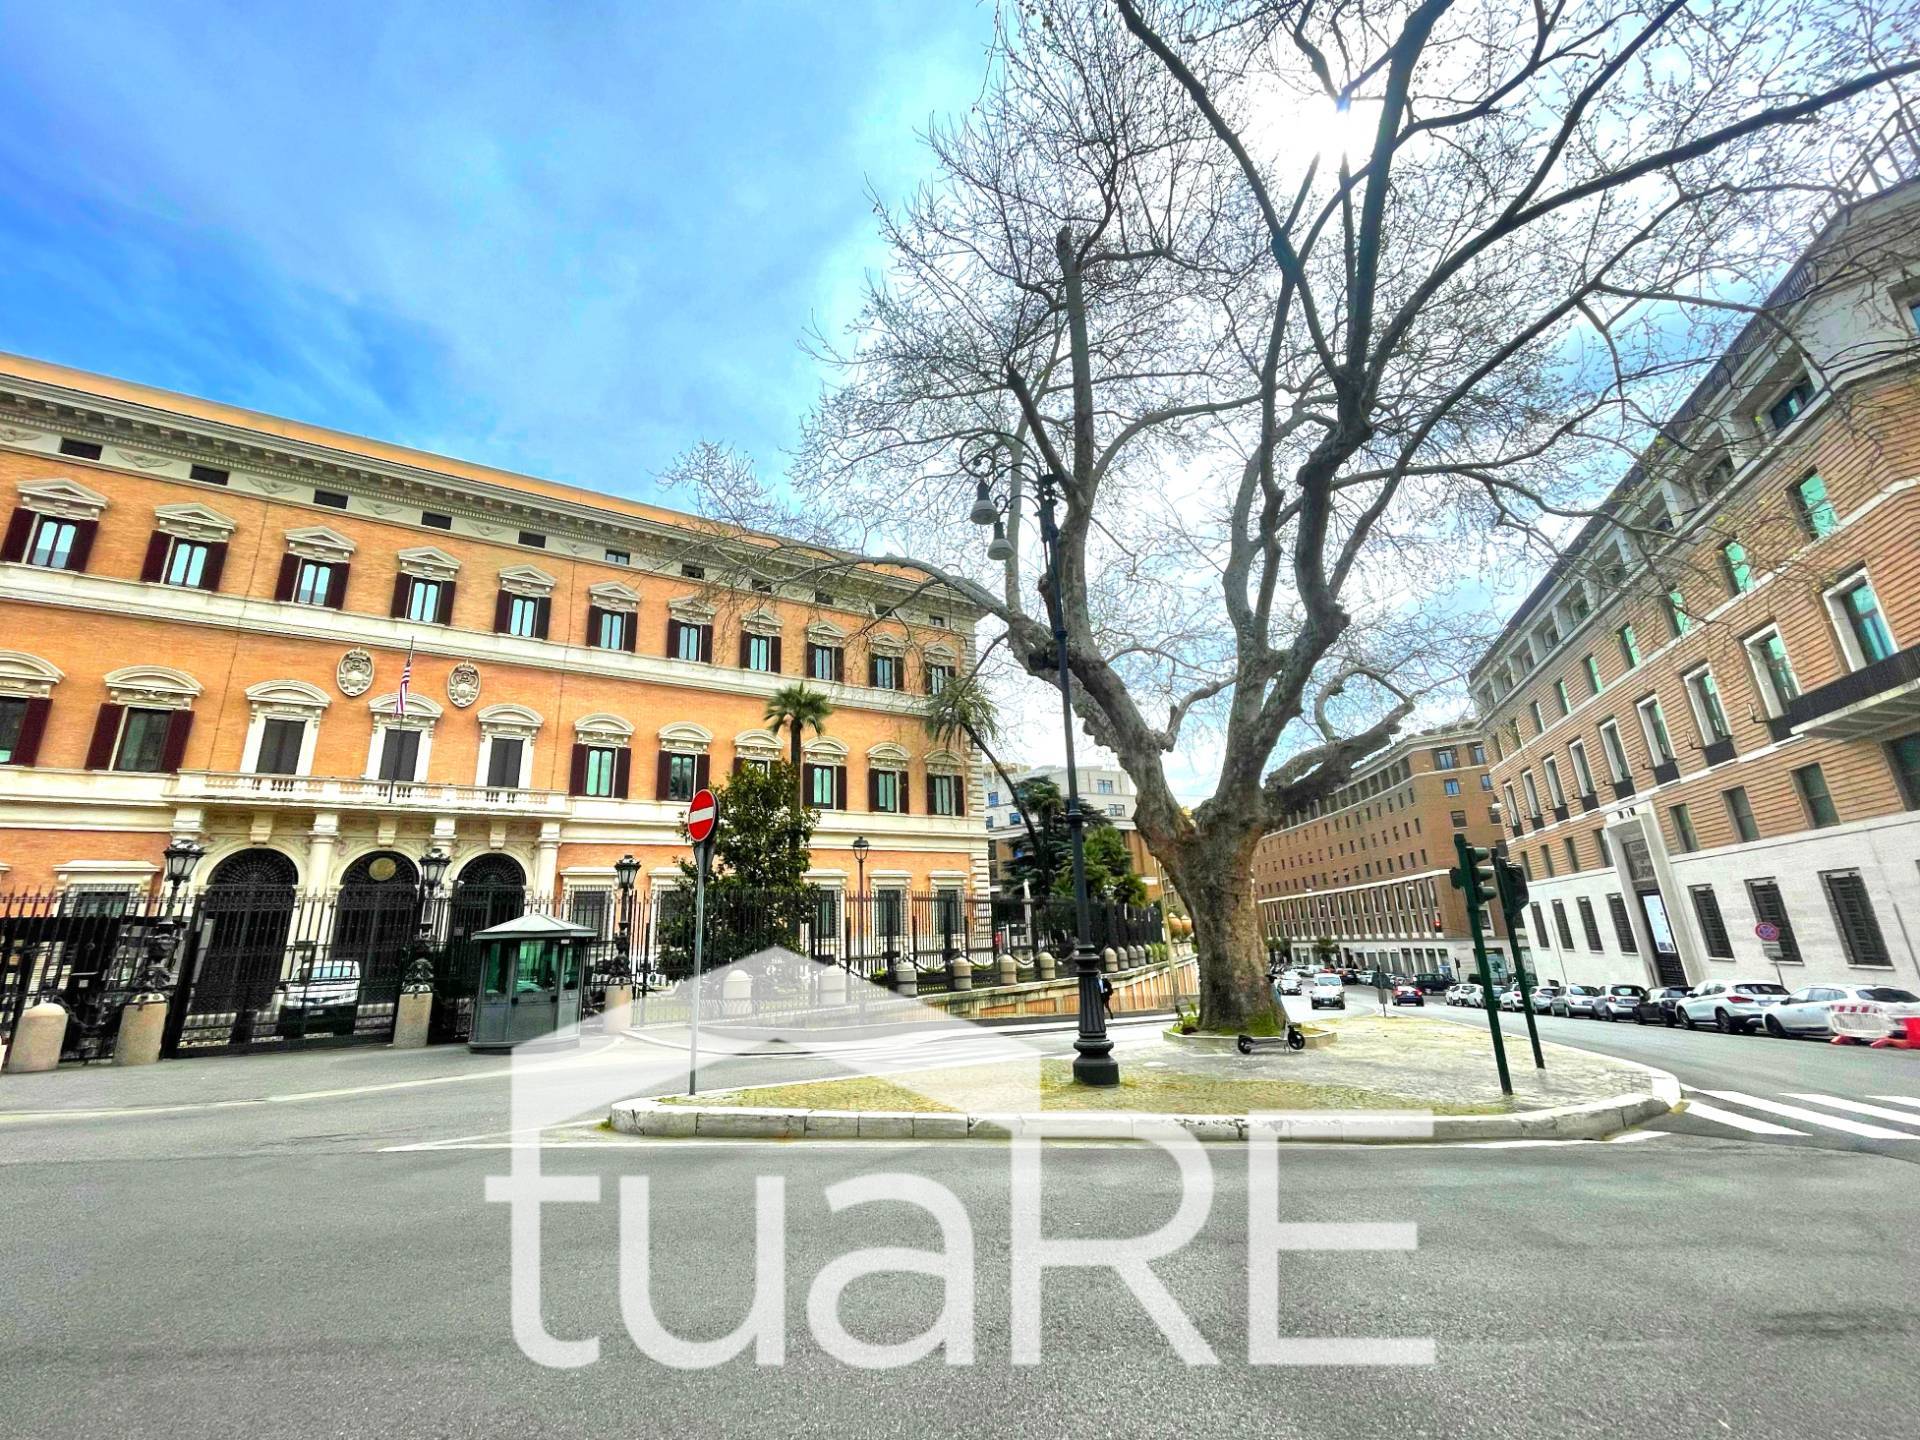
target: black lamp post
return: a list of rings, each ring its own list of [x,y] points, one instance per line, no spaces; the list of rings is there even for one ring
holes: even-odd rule
[[[412,953],[413,957],[403,983],[403,990],[429,993],[434,987],[434,969],[431,954],[438,896],[451,858],[436,846],[430,846],[417,860],[420,890],[420,911]]]
[[[619,909],[617,973],[631,975],[632,910],[637,874],[641,863],[630,852],[614,864]]]
[[[864,867],[871,842],[861,834],[851,843],[856,862],[855,912],[854,919],[855,932],[853,938],[856,950],[861,928],[859,921],[859,907],[865,903],[864,878]]]
[[[1059,538],[1055,508],[1065,478],[1056,472],[1022,467],[1004,437],[972,442],[962,456],[963,466],[977,479],[976,494],[969,517],[973,523],[992,527],[993,535],[986,554],[990,560],[1005,561],[1014,553],[1005,532],[1002,509],[995,500],[991,482],[1002,472],[1021,471],[1032,480],[1045,559],[1044,592],[1051,622],[1063,712],[1067,785],[1066,821],[1069,828],[1076,921],[1076,941],[1073,959],[1077,978],[1079,1024],[1072,1072],[1077,1083],[1104,1087],[1117,1086],[1121,1076],[1106,1029],[1098,954],[1091,940],[1091,912],[1085,868],[1085,821],[1078,790]]]
[[[195,868],[206,852],[204,847],[190,839],[176,837],[164,851],[165,879],[168,886],[168,908],[174,908],[181,890],[190,879]]]

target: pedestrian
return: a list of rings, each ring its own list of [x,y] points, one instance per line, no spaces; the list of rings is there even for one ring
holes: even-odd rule
[[[1100,996],[1103,1012],[1106,1016],[1111,1017],[1114,987],[1110,978],[1103,973],[1100,977]]]

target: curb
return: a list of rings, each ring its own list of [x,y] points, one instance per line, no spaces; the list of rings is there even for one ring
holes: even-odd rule
[[[647,1097],[620,1102],[611,1107],[607,1121],[618,1132],[654,1138],[1001,1140],[1012,1138],[1149,1140],[1174,1125],[1200,1141],[1243,1142],[1253,1136],[1290,1142],[1365,1143],[1555,1139],[1600,1140],[1672,1112],[1679,1100],[1678,1081],[1656,1074],[1653,1091],[1506,1115],[1437,1116],[1421,1112],[1298,1112],[1255,1115],[1170,1115],[1127,1112],[979,1113],[866,1112],[672,1105]]]

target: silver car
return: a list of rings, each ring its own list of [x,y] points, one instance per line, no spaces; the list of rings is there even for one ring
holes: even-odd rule
[[[1762,1024],[1767,1010],[1783,1001],[1789,993],[1783,985],[1773,981],[1715,981],[1698,986],[1689,997],[1678,1002],[1675,1009],[1682,1025],[1690,1030],[1711,1022],[1724,1033],[1743,1033]]]
[[[1793,992],[1766,1011],[1763,1018],[1766,1032],[1777,1038],[1798,1035],[1812,1035],[1825,1038],[1832,1034],[1829,1012],[1836,1002],[1875,1002],[1888,1007],[1888,1013],[1895,1018],[1920,1014],[1920,997],[1898,986],[1845,984],[1809,986]]]
[[[1612,984],[1601,988],[1601,992],[1595,999],[1592,1012],[1595,1018],[1608,1021],[1637,1019],[1639,1006],[1646,997],[1646,988],[1633,984]]]
[[[1563,987],[1553,984],[1546,984],[1533,989],[1530,994],[1533,1011],[1537,1014],[1551,1012],[1554,1000],[1563,992]]]
[[[1551,1001],[1551,1014],[1572,1018],[1576,1016],[1594,1017],[1596,1004],[1601,992],[1600,987],[1580,984],[1571,984]]]

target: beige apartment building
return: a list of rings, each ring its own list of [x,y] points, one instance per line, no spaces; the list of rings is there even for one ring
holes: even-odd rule
[[[1334,942],[1337,964],[1407,973],[1449,970],[1462,978],[1474,974],[1475,961],[1465,904],[1447,877],[1455,863],[1454,836],[1464,834],[1470,844],[1492,848],[1502,835],[1489,753],[1477,727],[1452,726],[1403,737],[1364,764],[1345,787],[1260,839],[1253,862],[1254,890],[1268,938],[1291,940],[1299,953],[1322,939]],[[1503,979],[1509,970],[1506,939],[1496,920],[1495,971]]]
[[[1545,979],[1682,983],[1775,974],[1792,988],[1828,980],[1920,986],[1920,365],[1920,187],[1908,182],[1839,212],[1635,467],[1526,599],[1472,675],[1510,850],[1532,876],[1531,935]]]

